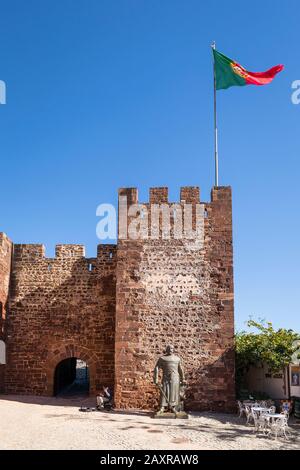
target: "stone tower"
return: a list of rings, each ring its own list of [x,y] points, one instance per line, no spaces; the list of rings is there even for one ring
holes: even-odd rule
[[[146,239],[140,240],[124,239],[118,241],[116,309],[115,382],[115,397],[118,408],[154,408],[158,394],[152,383],[152,372],[156,359],[168,343],[174,344],[176,351],[182,358],[189,386],[187,392],[187,408],[196,410],[209,409],[231,409],[235,398],[234,375],[234,353],[233,349],[234,331],[232,221],[231,189],[227,187],[213,188],[210,203],[203,203],[204,225],[203,244],[197,239],[191,240],[173,238],[156,240]],[[151,188],[149,202],[145,206],[150,217],[152,204],[168,204],[168,188]],[[179,205],[189,204],[194,208],[200,203],[198,187],[186,187],[181,189]],[[122,189],[119,194],[126,197],[130,204],[138,203],[137,189]]]

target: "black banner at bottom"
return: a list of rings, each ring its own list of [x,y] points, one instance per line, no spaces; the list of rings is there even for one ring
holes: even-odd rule
[[[27,451],[17,451],[10,450],[6,451],[0,451],[0,461],[1,469],[10,464],[15,463],[24,466],[28,464],[32,465],[36,464],[44,467],[48,465],[59,464],[84,464],[84,468],[100,468],[105,465],[118,466],[124,468],[135,468],[142,465],[185,465],[194,466],[216,463],[222,464],[232,463],[236,460],[240,463],[246,459],[247,464],[258,461],[261,462],[265,460],[270,463],[275,458],[277,462],[282,461],[287,462],[289,458],[293,459],[298,456],[296,451],[258,451],[254,450],[250,451],[232,450],[221,451],[173,450],[123,450],[73,450],[65,451],[61,450]]]

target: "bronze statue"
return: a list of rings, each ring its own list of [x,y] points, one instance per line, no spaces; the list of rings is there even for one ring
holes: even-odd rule
[[[183,403],[182,401],[185,384],[183,371],[181,364],[180,358],[174,354],[174,347],[171,345],[167,346],[165,354],[158,359],[154,371],[154,382],[160,389],[160,410],[155,416],[163,415],[165,411],[173,413],[177,418],[179,412],[183,412]],[[159,370],[162,369],[162,380],[160,385],[158,381]],[[184,412],[184,416],[179,417],[188,417]]]

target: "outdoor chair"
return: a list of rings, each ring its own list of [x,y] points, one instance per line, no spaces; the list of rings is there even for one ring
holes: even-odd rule
[[[273,406],[274,406],[274,401],[270,399],[268,400],[266,400],[266,406],[267,408]]]
[[[283,409],[281,412],[281,414],[285,416],[288,422],[290,415],[290,410]]]
[[[250,406],[246,405],[245,406],[246,423],[247,425],[254,421],[252,413],[252,408],[251,410]]]
[[[283,417],[275,420],[274,422],[270,422],[270,423],[267,429],[269,436],[273,435],[275,438],[276,441],[278,437],[278,436],[282,436],[286,439],[288,439],[288,435],[292,434],[291,433],[290,430],[288,426],[288,422],[286,416],[283,415]]]
[[[246,417],[245,407],[242,403],[241,401],[237,401],[239,413],[239,418],[241,418],[244,414]]]
[[[267,429],[267,424],[265,419],[263,415],[252,410],[252,413],[254,425],[253,433],[254,432],[258,433],[261,432],[264,434],[266,433]]]

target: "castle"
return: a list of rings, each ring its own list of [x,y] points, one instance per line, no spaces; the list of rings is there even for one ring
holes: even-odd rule
[[[113,386],[116,407],[120,409],[153,409],[157,402],[158,392],[153,383],[152,373],[156,360],[168,343],[174,344],[176,353],[181,356],[188,386],[187,390],[186,407],[192,410],[231,410],[235,396],[234,373],[234,315],[231,187],[213,187],[210,202],[202,202],[204,235],[202,244],[172,236],[168,239],[139,239],[119,238],[117,245],[99,244],[96,258],[86,258],[83,245],[57,245],[55,258],[45,258],[44,245],[14,244],[4,233],[0,233],[0,339],[6,348],[6,364],[0,365],[0,392],[10,394],[53,396],[55,371],[58,364],[78,358],[87,363],[90,377],[90,394],[94,395],[105,385]],[[194,207],[200,203],[199,187],[182,187],[178,205],[188,204]],[[149,202],[144,205],[150,209],[151,204],[168,204],[168,188],[151,188]],[[138,203],[137,188],[119,189],[119,196],[127,196],[128,205]]]

